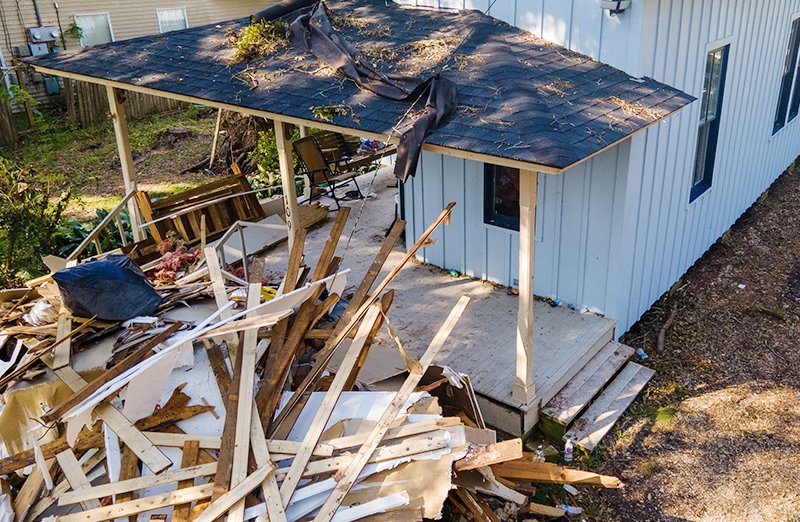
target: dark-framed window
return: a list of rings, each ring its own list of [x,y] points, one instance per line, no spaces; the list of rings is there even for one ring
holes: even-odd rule
[[[716,152],[721,118],[730,45],[711,50],[707,55],[698,134],[698,139],[690,198],[691,202],[711,187],[716,156]]]
[[[792,24],[782,76],[780,91],[773,130],[774,135],[797,116],[800,111],[800,18],[797,18]]]
[[[519,231],[520,217],[519,199],[520,177],[519,169],[489,164],[484,164],[484,223],[512,230]]]

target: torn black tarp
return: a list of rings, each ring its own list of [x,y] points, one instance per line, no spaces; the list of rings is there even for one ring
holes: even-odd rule
[[[352,46],[333,28],[324,3],[307,0],[285,0],[260,11],[251,17],[252,23],[284,17],[290,26],[294,44],[352,80],[360,87],[383,97],[394,100],[410,102],[408,114],[417,101],[427,96],[425,107],[415,119],[399,131],[400,139],[394,173],[401,180],[405,182],[409,175],[414,175],[425,138],[446,120],[457,108],[457,94],[455,84],[439,73],[424,80],[404,75],[387,75],[375,70],[365,60],[361,60],[359,51]]]

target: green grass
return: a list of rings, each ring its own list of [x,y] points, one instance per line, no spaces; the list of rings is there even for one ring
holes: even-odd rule
[[[35,182],[61,190],[70,189],[74,195],[66,214],[74,216],[93,215],[96,208],[111,209],[121,197],[121,175],[114,132],[111,122],[105,122],[86,128],[66,121],[62,114],[44,113],[39,117],[36,128],[24,134],[19,148],[7,154],[14,161],[35,171]],[[168,114],[154,115],[139,120],[129,120],[129,138],[136,163],[134,168],[153,196],[160,197],[171,195],[197,185],[196,180],[186,181],[176,173],[208,153],[208,140],[192,140],[173,147],[154,149],[159,135],[168,127],[185,127],[202,136],[210,136],[213,131],[215,119],[209,111],[193,106],[183,110]]]
[[[34,130],[24,135],[21,147],[10,155],[13,160],[36,170],[41,182],[80,188],[91,183],[101,181],[103,176],[107,176],[116,157],[116,143],[111,123],[107,122],[83,129],[59,116],[44,113]],[[165,115],[155,115],[139,120],[130,120],[129,125],[129,138],[134,155],[141,155],[152,149],[159,134],[166,128],[172,126],[184,126],[204,135],[213,132],[214,119],[206,116],[193,107],[187,110]]]

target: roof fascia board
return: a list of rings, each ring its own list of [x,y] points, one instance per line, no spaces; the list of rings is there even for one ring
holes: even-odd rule
[[[109,86],[125,90],[223,109],[278,121],[288,124],[310,127],[351,135],[356,131],[360,137],[386,142],[390,141],[395,143],[399,141],[399,137],[394,137],[389,140],[390,136],[359,129],[353,129],[314,120],[294,117],[234,105],[181,94],[172,93],[156,89],[51,68],[35,64],[31,64],[36,71],[43,74],[63,77],[85,82]],[[557,175],[562,173],[567,169],[559,169],[548,166],[447,147],[432,144],[424,143],[423,150],[459,158],[478,161],[528,171],[535,171],[547,174]]]

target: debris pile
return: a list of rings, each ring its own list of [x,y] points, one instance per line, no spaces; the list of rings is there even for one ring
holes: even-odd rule
[[[467,376],[432,363],[469,302],[464,296],[431,338],[428,348],[418,361],[408,355],[389,318],[394,292],[388,285],[450,213],[451,203],[376,285],[383,266],[402,233],[404,222],[395,223],[367,272],[346,303],[347,275],[336,252],[350,209],[340,209],[315,266],[305,265],[305,229],[295,235],[283,278],[264,277],[264,258],[245,255],[247,282],[229,273],[212,245],[167,284],[156,288],[163,302],[153,314],[115,322],[72,315],[52,281],[35,288],[2,291],[0,319],[0,385],[4,400],[0,417],[0,520],[98,521],[119,519],[211,522],[215,520],[418,520],[442,517],[445,506],[469,520],[501,520],[486,500],[491,497],[512,503],[518,520],[563,515],[575,509],[529,503],[537,482],[620,487],[618,479],[540,461],[541,457],[523,452],[521,439],[498,441],[496,433],[486,427]],[[389,391],[367,390],[357,379],[374,339],[384,330],[406,360],[408,372],[400,387]],[[165,248],[161,259],[149,263],[149,277],[169,263],[174,250]],[[42,323],[32,326],[22,318],[36,312]],[[335,375],[327,370],[335,355],[340,360]]]

